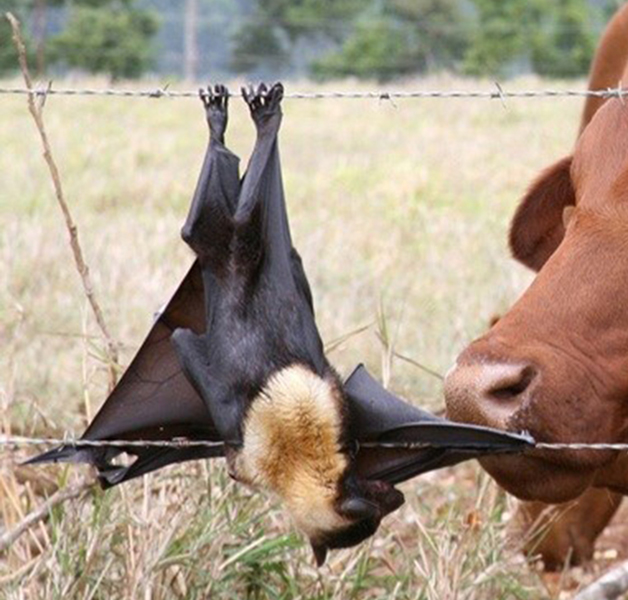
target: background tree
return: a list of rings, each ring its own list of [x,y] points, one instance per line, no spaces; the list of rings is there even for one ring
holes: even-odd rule
[[[106,73],[115,79],[140,77],[152,63],[152,51],[151,40],[158,27],[158,21],[151,11],[134,8],[132,0],[74,0],[70,7],[69,18],[63,31],[52,39],[50,45],[55,61],[93,73]]]
[[[230,65],[238,73],[261,72],[271,70],[275,72],[289,70],[291,61],[295,58],[295,48],[300,40],[304,40],[318,49],[340,43],[353,28],[357,17],[373,3],[362,0],[335,0],[331,2],[327,0],[255,0],[253,9],[245,17],[233,37],[233,51]]]
[[[599,8],[583,0],[558,0],[549,3],[542,0],[473,0],[476,11],[473,31],[463,67],[464,72],[473,75],[504,76],[512,72],[531,70],[541,75],[557,77],[573,77],[586,74],[593,54],[596,39],[603,24],[600,18]]]
[[[532,45],[532,64],[534,71],[540,75],[554,77],[576,77],[587,73],[592,59],[596,40],[590,24],[593,16],[590,7],[582,0],[560,0],[551,4],[546,16],[544,26],[534,38]]]
[[[280,73],[285,69],[289,61],[289,44],[285,37],[283,28],[273,24],[271,20],[260,14],[256,20],[249,20],[241,26],[234,37],[235,43],[229,64],[232,69],[237,73],[271,72]]]
[[[46,55],[50,54],[51,62],[80,68],[92,73],[103,72],[115,77],[138,77],[150,66],[152,58],[151,40],[157,29],[158,23],[152,12],[134,7],[133,0],[0,0],[0,14],[10,10],[21,20],[30,64],[36,64],[41,76],[46,68]],[[11,40],[10,26],[3,17],[0,21],[0,74],[17,69],[17,56]],[[67,14],[62,31],[56,35],[49,35],[47,15],[50,9],[63,9],[63,15]]]
[[[413,37],[410,28],[406,25],[381,16],[358,23],[354,32],[344,43],[340,49],[314,62],[312,66],[312,74],[319,79],[329,79],[350,76],[361,78],[376,78],[382,82],[420,69],[414,61]]]
[[[198,34],[198,29],[197,25],[198,17],[198,0],[185,0],[184,5],[184,78],[190,81],[196,79],[198,62],[198,44],[197,40]]]
[[[529,62],[527,54],[530,41],[534,31],[538,28],[540,19],[539,0],[474,0],[475,16],[469,46],[464,58],[463,71],[468,74],[478,76],[503,76],[514,61]]]
[[[461,59],[467,44],[465,21],[459,0],[392,0],[380,6],[377,16],[365,13],[362,20],[358,20],[355,30],[349,35],[340,49],[313,63],[313,74],[321,79],[349,75],[365,78],[375,78],[381,81],[412,73],[420,73],[437,68],[455,68],[457,62]]]
[[[13,13],[20,21],[22,24],[27,23],[32,8],[30,0],[0,0],[0,75],[4,75],[18,69],[17,54],[12,39],[12,34],[9,22],[4,18],[4,14],[9,11]],[[32,39],[26,30],[23,34],[30,60],[34,57]]]
[[[318,78],[355,77],[385,80],[442,69],[478,76],[502,77],[529,72],[555,77],[572,77],[586,74],[593,49],[602,28],[618,7],[620,0],[389,0],[187,0],[175,3],[170,0],[0,0],[0,10],[14,10],[21,18],[32,60],[43,72],[47,52],[56,72],[73,68],[110,74],[114,78],[139,76],[149,69],[170,77],[205,78],[227,78],[240,72],[254,79],[312,75]],[[6,22],[0,23],[0,73],[15,68],[16,59]]]
[[[32,20],[32,34],[36,64],[36,70],[38,75],[43,75],[46,69],[46,60],[48,29],[48,17],[49,9],[61,6],[65,0],[30,0]]]

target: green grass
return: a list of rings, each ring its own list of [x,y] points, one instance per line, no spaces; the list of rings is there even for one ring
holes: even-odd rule
[[[365,100],[286,101],[280,149],[294,240],[303,257],[315,297],[320,332],[329,343],[366,325],[370,327],[336,347],[329,357],[344,375],[361,361],[376,375],[386,374],[392,390],[431,410],[442,407],[441,382],[409,363],[389,358],[380,340],[382,314],[393,349],[443,374],[466,343],[485,329],[491,315],[505,311],[527,285],[531,276],[509,258],[505,242],[508,223],[518,198],[537,171],[568,152],[575,136],[581,103],[573,99],[510,100],[505,110],[500,102],[477,99],[380,102]],[[418,478],[401,486],[408,500],[371,541],[356,549],[333,553],[325,568],[315,570],[309,549],[274,503],[231,483],[222,465],[202,462],[171,468],[107,493],[96,490],[55,510],[48,521],[23,536],[0,560],[0,598],[342,598],[431,599],[540,598],[547,594],[540,580],[519,555],[517,543],[506,534],[514,506],[473,463]],[[207,142],[204,118],[198,101],[50,97],[44,115],[67,195],[104,314],[127,363],[151,323],[152,315],[169,296],[192,258],[179,236]],[[0,421],[5,432],[59,435],[68,430],[79,434],[106,396],[106,375],[102,360],[104,346],[83,295],[36,134],[22,97],[1,97],[0,158]],[[11,527],[63,481],[75,479],[82,467],[19,467],[26,453],[0,453],[0,526]],[[246,163],[254,131],[241,102],[233,101],[227,141]],[[488,88],[492,84],[443,78],[407,82],[407,88]],[[548,83],[530,79],[513,82],[514,87],[543,87]],[[289,84],[289,89],[312,89],[312,83]]]

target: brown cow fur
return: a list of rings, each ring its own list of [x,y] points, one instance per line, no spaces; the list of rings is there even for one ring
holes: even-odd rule
[[[546,570],[553,571],[562,569],[566,561],[572,566],[584,564],[593,558],[595,540],[604,529],[620,506],[623,496],[605,490],[590,488],[576,500],[564,504],[548,505],[541,502],[526,502],[521,504],[515,519],[515,533],[521,535],[525,541],[524,550],[531,557],[541,556]]]
[[[628,61],[628,10],[625,4],[613,17],[607,26],[602,36],[592,63],[589,78],[589,89],[604,89],[616,87],[621,83],[625,86],[624,72]],[[582,115],[579,132],[579,136],[604,102],[604,98],[594,97],[587,97]]]
[[[532,185],[520,203],[511,224],[509,240],[511,250],[518,260],[533,270],[538,271],[557,248],[565,235],[565,229],[562,218],[563,211],[566,206],[575,204],[575,195],[570,174],[572,160],[570,156],[560,160],[544,171]],[[533,222],[534,227],[527,226]]]

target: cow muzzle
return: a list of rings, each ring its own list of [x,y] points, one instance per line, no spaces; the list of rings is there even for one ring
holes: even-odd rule
[[[552,373],[544,372],[538,363],[524,360],[500,361],[493,355],[481,353],[473,345],[461,355],[457,364],[448,374],[445,381],[445,393],[448,417],[452,420],[516,432],[527,431],[539,442],[596,441],[585,437],[581,421],[567,404],[559,408],[560,404],[547,401],[549,395],[554,397],[555,387],[552,383]],[[498,456],[481,459],[481,464],[507,491],[523,499],[541,500],[547,502],[562,502],[576,497],[591,484],[596,468],[613,458],[613,452],[533,450],[523,456]]]
[[[508,429],[510,419],[523,407],[526,400],[531,394],[537,380],[537,371],[534,366],[523,363],[503,363],[480,359],[476,362],[458,364],[448,374],[445,381],[445,392],[448,414],[454,420],[502,429]]]

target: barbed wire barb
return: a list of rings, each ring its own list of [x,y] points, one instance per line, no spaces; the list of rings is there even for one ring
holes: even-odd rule
[[[624,96],[622,94],[618,94],[618,96],[617,97],[621,104],[624,105],[626,104]],[[617,86],[616,90],[621,90],[621,80],[619,80]]]
[[[495,97],[499,99],[504,109],[507,110],[507,105],[506,100],[504,95],[504,91],[502,87],[498,81],[494,82],[496,89],[497,87],[497,93]]]

